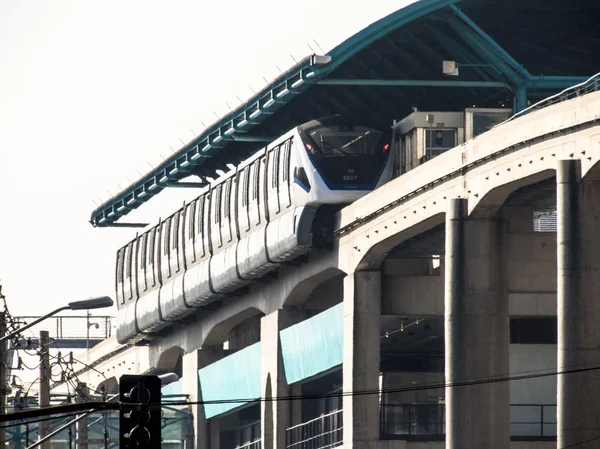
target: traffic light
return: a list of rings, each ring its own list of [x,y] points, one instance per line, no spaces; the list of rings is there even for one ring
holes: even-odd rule
[[[119,384],[121,408],[119,414],[119,449],[136,449],[140,448],[151,449],[161,449],[161,430],[162,424],[160,406],[155,406],[161,402],[161,379],[157,376],[131,375],[122,375]],[[150,407],[149,404],[156,404]]]

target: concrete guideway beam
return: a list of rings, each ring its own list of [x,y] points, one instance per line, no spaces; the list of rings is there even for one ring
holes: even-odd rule
[[[506,223],[495,219],[467,218],[467,199],[450,199],[446,221],[445,330],[446,418],[446,449],[475,448],[508,449],[510,442],[510,402],[508,382],[496,382],[462,386],[451,386],[456,382],[497,378],[506,375],[509,371],[509,304],[505,281]]]
[[[394,180],[343,209],[338,216],[338,229],[350,229],[340,235],[338,240],[340,269],[348,273],[360,269],[376,269],[388,251],[405,239],[443,222],[448,198],[468,198],[469,214],[485,209],[487,215],[502,203],[511,192],[519,188],[554,176],[558,159],[581,158],[582,171],[586,172],[600,160],[600,92],[595,92],[536,111],[495,128],[441,155]]]
[[[558,376],[557,405],[557,447],[597,448],[600,443],[598,430],[600,419],[600,338],[600,244],[598,233],[600,226],[600,180],[596,177],[597,166],[586,178],[582,178],[581,160],[560,160],[557,169],[557,296],[558,318],[558,372],[583,369],[579,372],[570,372]]]

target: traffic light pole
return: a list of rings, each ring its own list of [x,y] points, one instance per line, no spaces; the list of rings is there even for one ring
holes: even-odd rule
[[[8,385],[7,376],[7,359],[8,361],[7,352],[8,342],[5,340],[0,342],[0,415],[4,415],[6,408],[7,386]],[[6,315],[4,312],[0,312],[0,338],[6,334]],[[0,430],[0,442],[6,442],[6,432],[3,426]]]
[[[48,331],[40,331],[40,339],[39,343],[40,347],[40,359],[41,357],[40,372],[39,401],[40,408],[48,407],[50,404],[50,377],[49,348],[50,340]],[[39,431],[40,439],[42,439],[48,435],[50,427],[50,421],[46,420],[39,423]],[[51,449],[51,442],[44,440],[44,442],[40,449]]]

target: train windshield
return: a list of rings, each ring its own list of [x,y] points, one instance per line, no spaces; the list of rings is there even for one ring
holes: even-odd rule
[[[328,157],[353,157],[371,155],[377,150],[377,146],[381,138],[382,134],[378,131],[363,126],[343,125],[329,125],[316,121],[306,124],[303,130],[305,135],[305,145],[307,150],[313,154],[318,151],[319,156]]]
[[[330,189],[335,190],[369,190],[374,188],[377,183],[388,160],[389,154],[389,144],[384,141],[383,135],[380,131],[361,125],[352,125],[345,123],[337,116],[312,121],[298,128],[306,151],[319,174]]]

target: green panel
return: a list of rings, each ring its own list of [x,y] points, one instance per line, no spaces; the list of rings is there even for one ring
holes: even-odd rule
[[[168,384],[164,386],[162,386],[161,391],[162,395],[183,395],[183,378],[181,378],[176,381]]]
[[[343,363],[343,304],[339,304],[311,318],[280,332],[281,345],[286,378],[289,385],[328,370]]]
[[[207,419],[224,413],[240,406],[251,400],[259,399],[261,395],[261,349],[260,342],[258,342],[199,370],[198,374],[202,392],[202,399],[209,403],[205,403],[205,415]]]

